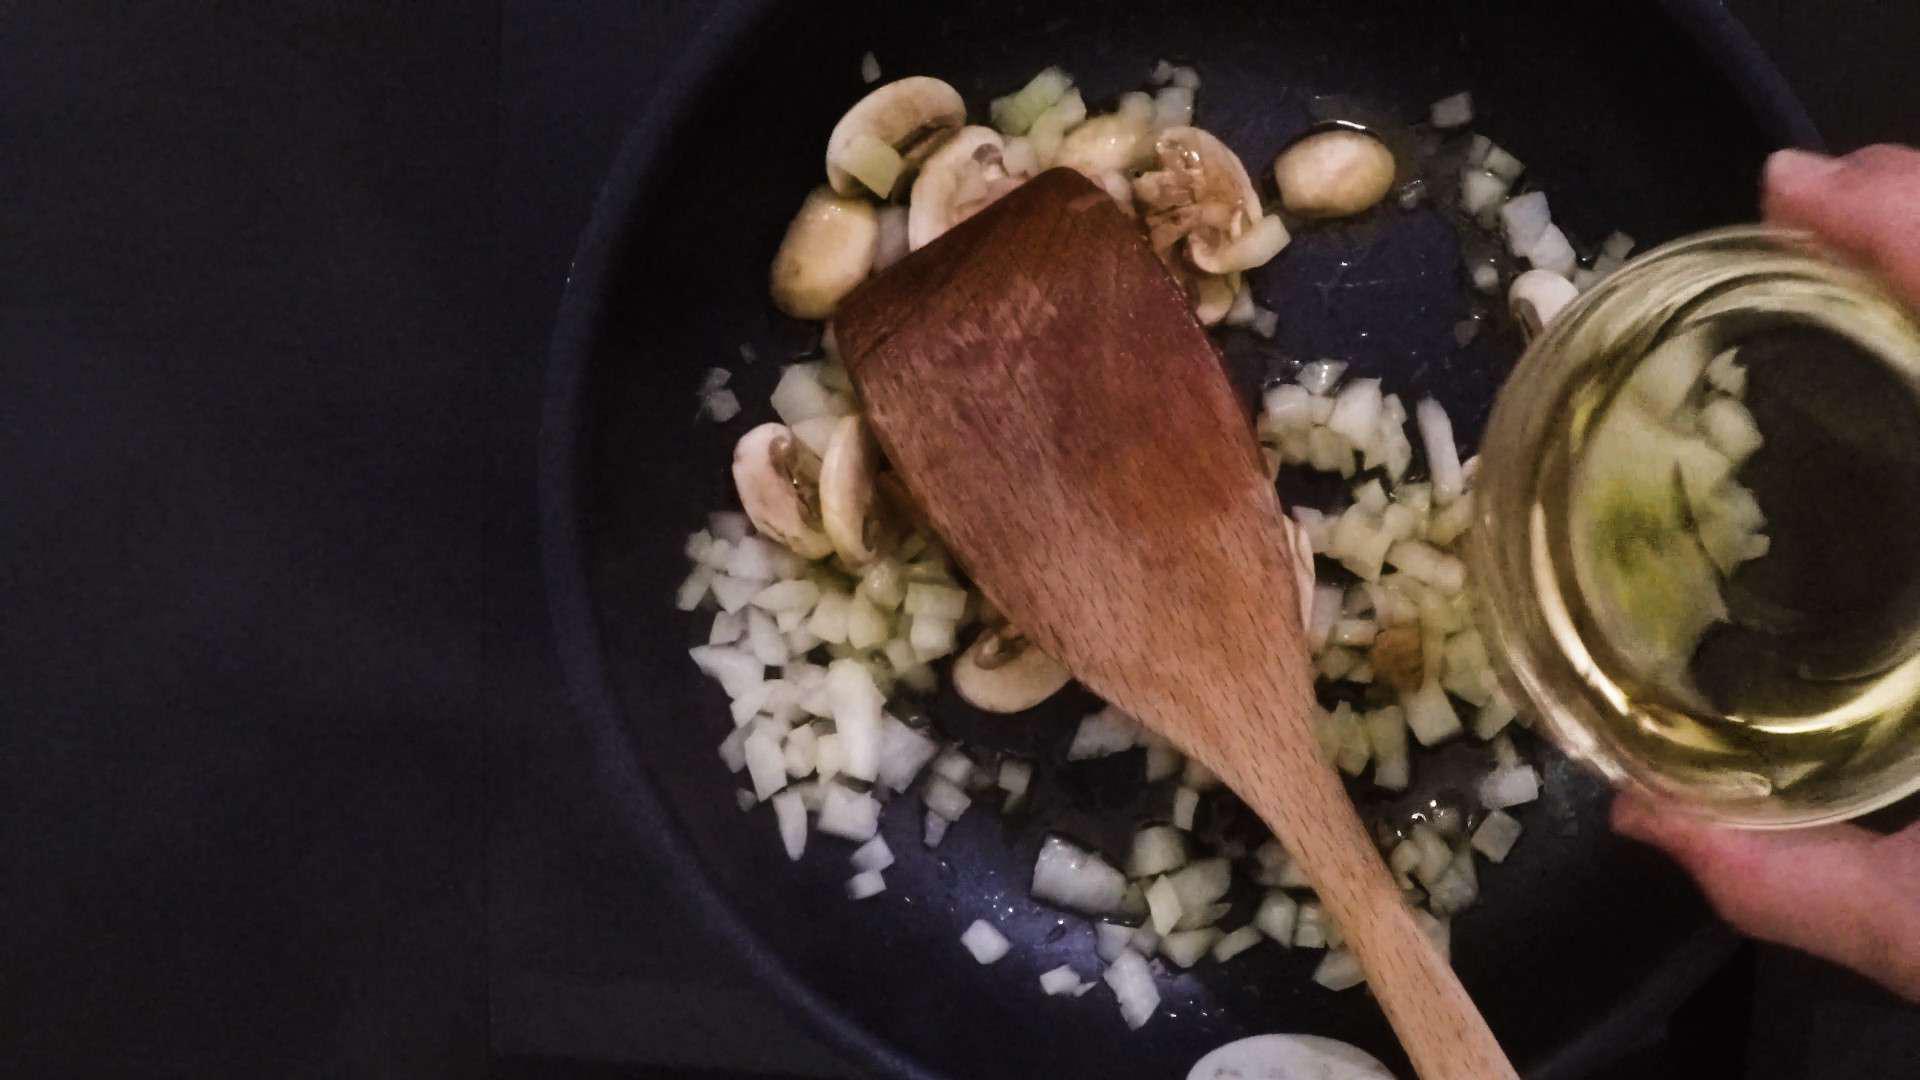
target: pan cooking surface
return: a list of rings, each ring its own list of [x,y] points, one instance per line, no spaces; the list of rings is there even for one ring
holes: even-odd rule
[[[1132,832],[1140,752],[1059,769],[1054,763],[1092,699],[1076,690],[1056,697],[1039,720],[979,716],[945,695],[929,709],[955,736],[1039,755],[1033,812],[1010,819],[976,806],[934,851],[921,845],[918,798],[888,809],[881,831],[898,857],[882,896],[856,904],[843,899],[847,844],[816,835],[800,865],[788,863],[766,810],[742,815],[714,747],[730,726],[723,696],[686,659],[697,623],[670,610],[684,535],[732,499],[726,464],[734,438],[762,419],[779,363],[813,345],[810,329],[776,315],[766,297],[766,268],[789,217],[819,176],[826,131],[861,92],[859,56],[873,50],[888,78],[923,72],[952,81],[976,112],[1050,62],[1072,71],[1091,103],[1106,105],[1164,56],[1199,67],[1199,118],[1262,176],[1278,148],[1312,124],[1321,95],[1348,95],[1411,119],[1447,92],[1473,90],[1479,129],[1524,159],[1572,232],[1593,239],[1618,226],[1648,245],[1693,229],[1752,217],[1757,169],[1768,148],[1794,135],[1793,111],[1756,115],[1658,5],[1507,5],[1345,4],[1314,10],[1268,2],[1234,4],[743,5],[717,14],[685,81],[628,147],[583,246],[556,338],[544,474],[550,580],[563,656],[604,765],[603,787],[629,808],[635,839],[685,857],[686,884],[784,992],[862,1052],[888,1054],[886,1070],[958,1076],[1179,1076],[1211,1046],[1251,1033],[1297,1030],[1354,1041],[1404,1073],[1407,1064],[1365,992],[1327,993],[1306,978],[1321,954],[1262,945],[1225,965],[1207,964],[1162,983],[1163,1007],[1145,1029],[1129,1034],[1104,986],[1079,999],[1042,996],[1037,973],[1070,962],[1087,978],[1099,971],[1089,924],[1028,900],[1027,881],[1046,822],[1110,849]],[[1603,786],[1548,754],[1546,795],[1524,815],[1529,834],[1506,864],[1483,871],[1484,899],[1454,922],[1455,966],[1516,1062],[1532,1074],[1577,1075],[1607,1017],[1658,984],[1697,979],[1709,919],[1689,887],[1667,866],[1607,834]],[[1292,361],[1335,356],[1404,397],[1438,396],[1470,449],[1519,340],[1497,329],[1458,349],[1451,328],[1469,310],[1452,229],[1433,212],[1414,212],[1362,229],[1311,229],[1253,278],[1256,298],[1282,315],[1275,342],[1230,335],[1227,361],[1245,386]],[[702,373],[727,365],[746,413],[724,426],[690,422]],[[998,965],[976,966],[956,939],[979,916],[993,920],[1016,945]]]

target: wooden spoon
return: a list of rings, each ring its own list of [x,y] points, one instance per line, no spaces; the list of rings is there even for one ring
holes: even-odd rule
[[[1282,514],[1245,415],[1184,295],[1110,197],[1073,171],[1057,168],[1041,175],[854,292],[834,319],[837,340],[877,436],[943,539],[996,606],[1092,690],[1128,711],[1221,777],[1285,842],[1342,928],[1417,1070],[1429,1080],[1490,1080],[1517,1075],[1453,972],[1417,926],[1332,768],[1319,758],[1312,726],[1312,679]]]

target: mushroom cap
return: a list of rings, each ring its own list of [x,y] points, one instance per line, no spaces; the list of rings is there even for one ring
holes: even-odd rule
[[[1276,158],[1273,171],[1283,204],[1288,211],[1309,218],[1335,218],[1355,215],[1377,204],[1391,189],[1397,170],[1392,152],[1378,138],[1366,132],[1342,126],[1310,134],[1292,143]]]
[[[778,309],[796,318],[816,320],[828,318],[843,298],[870,275],[880,229],[873,206],[864,200],[837,196],[823,186],[810,193],[789,226],[770,268],[770,292]]]
[[[918,164],[929,154],[939,133],[965,124],[965,104],[957,90],[943,80],[925,76],[910,76],[876,87],[846,112],[831,131],[826,152],[826,175],[831,188],[840,195],[855,195],[863,189],[858,179],[835,163],[848,151],[858,137],[867,133],[901,153],[909,164]]]

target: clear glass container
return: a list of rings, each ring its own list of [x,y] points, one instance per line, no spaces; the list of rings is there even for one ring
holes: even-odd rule
[[[1806,826],[1858,816],[1920,790],[1920,323],[1872,277],[1831,257],[1805,235],[1752,225],[1695,235],[1642,255],[1571,304],[1532,343],[1501,391],[1482,443],[1469,556],[1481,594],[1481,625],[1508,691],[1530,701],[1553,741],[1618,784],[1642,786],[1719,821],[1757,829]],[[1729,452],[1725,472],[1699,467],[1699,446],[1726,447],[1729,413],[1737,445],[1742,414],[1765,441]],[[1757,505],[1765,522],[1728,534],[1729,505]]]

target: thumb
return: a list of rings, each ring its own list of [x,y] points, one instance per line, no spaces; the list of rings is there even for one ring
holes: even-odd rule
[[[1756,832],[1719,826],[1635,794],[1624,793],[1615,800],[1612,820],[1617,831],[1663,850],[1691,874],[1722,919],[1750,936],[1795,948],[1853,968],[1913,1000],[1920,1000],[1920,826],[1884,839],[1855,826],[1839,825],[1779,832]]]
[[[1763,210],[1770,221],[1810,230],[1841,251],[1877,270],[1909,303],[1920,304],[1920,212],[1920,150],[1880,144],[1836,159],[1796,150],[1778,151],[1768,159],[1763,179]]]

